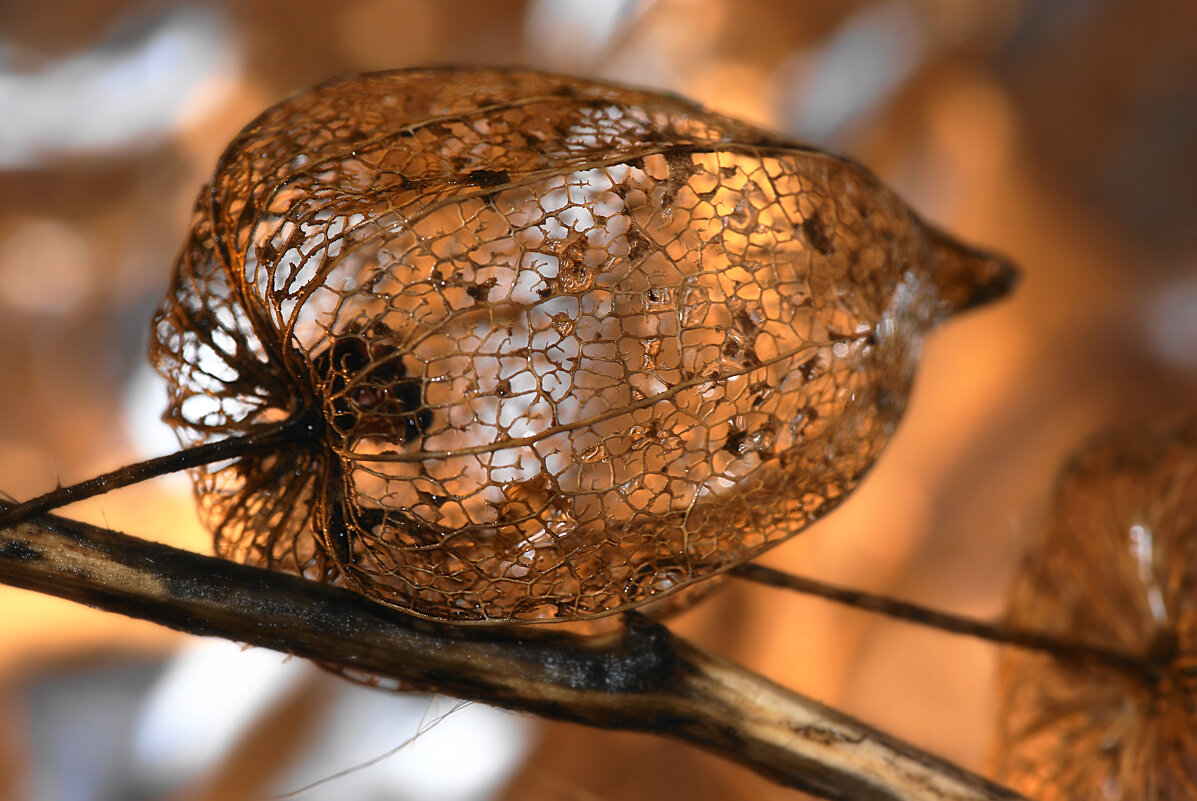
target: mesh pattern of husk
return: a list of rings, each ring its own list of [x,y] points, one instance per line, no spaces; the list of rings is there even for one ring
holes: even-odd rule
[[[310,433],[292,445],[196,471],[196,489],[219,554],[348,586],[415,615],[464,622],[569,620],[602,616],[670,593],[760,553],[835,508],[872,465],[903,412],[923,331],[950,312],[1002,293],[1011,278],[1006,265],[962,248],[928,227],[862,167],[666,95],[531,71],[418,70],[366,75],[324,84],[267,110],[233,141],[201,194],[171,289],[155,320],[152,359],[172,385],[168,417],[185,444],[203,443],[306,414]]]

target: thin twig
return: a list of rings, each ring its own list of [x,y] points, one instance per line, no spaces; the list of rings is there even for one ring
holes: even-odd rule
[[[995,643],[1044,652],[1067,660],[1096,662],[1150,680],[1154,677],[1153,665],[1147,660],[1119,651],[1092,644],[1062,640],[1050,634],[1010,628],[1006,626],[938,610],[880,595],[834,585],[755,564],[747,563],[731,569],[730,574],[752,582],[823,598],[841,604],[951,633],[974,637]]]
[[[827,798],[860,801],[935,799],[942,801],[1013,801],[1020,796],[676,638],[666,629],[633,614],[620,632],[584,639],[545,627],[487,628],[429,624],[375,603],[347,590],[183,551],[50,515],[0,531],[0,581],[148,620],[196,634],[213,635],[307,657],[357,673],[368,672],[399,680],[408,686],[595,726],[654,732],[680,738],[740,763],[785,785]]]
[[[298,416],[281,423],[264,427],[250,433],[183,449],[170,454],[127,465],[91,479],[51,491],[0,512],[0,528],[7,527],[45,512],[156,477],[198,466],[236,458],[252,453],[266,453],[277,446],[303,439],[312,425],[303,418]]]

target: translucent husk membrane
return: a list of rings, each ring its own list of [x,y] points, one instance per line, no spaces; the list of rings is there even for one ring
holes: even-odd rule
[[[168,418],[186,445],[241,433],[300,414],[310,414],[311,435],[295,445],[195,471],[196,490],[220,555],[350,586],[375,599],[420,616],[463,622],[570,620],[603,616],[673,592],[762,552],[833,509],[870,468],[904,410],[922,334],[944,315],[1005,292],[1013,273],[1004,263],[962,248],[928,227],[862,167],[665,95],[530,71],[420,70],[366,75],[317,86],[268,110],[234,139],[202,194],[169,292],[155,320],[152,359],[172,385]]]
[[[1001,671],[1004,699],[999,721],[999,778],[1039,801],[1167,801],[1197,798],[1197,417],[1185,421],[1139,428],[1103,440],[1083,452],[1062,476],[1043,534],[1028,555],[1010,596],[1007,619],[1013,625],[1141,655],[1150,669],[1140,676],[1091,663],[1070,663],[1032,652],[1012,651],[1005,655]]]

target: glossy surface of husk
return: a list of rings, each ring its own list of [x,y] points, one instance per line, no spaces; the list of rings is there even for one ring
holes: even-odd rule
[[[1013,276],[1006,264],[960,247],[924,224],[864,168],[666,95],[525,70],[417,70],[367,75],[324,84],[266,111],[231,144],[201,199],[169,293],[155,321],[152,357],[173,388],[168,416],[186,445],[248,431],[300,414],[311,420],[310,436],[289,447],[199,471],[196,490],[221,555],[352,586],[374,599],[420,616],[466,623],[591,619],[659,598],[752,557],[830,511],[858,484],[893,431],[904,407],[923,333],[945,315],[1004,293]]]

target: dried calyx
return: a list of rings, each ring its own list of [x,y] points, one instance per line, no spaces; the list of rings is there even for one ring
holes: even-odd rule
[[[674,594],[791,536],[841,502],[872,465],[903,413],[923,333],[946,315],[1006,293],[1014,277],[1007,263],[962,247],[928,226],[861,166],[665,95],[531,71],[417,70],[367,75],[321,85],[269,109],[234,139],[201,197],[168,294],[154,322],[153,362],[171,384],[170,421],[188,447],[288,427],[288,436],[193,471],[202,509],[221,555],[354,587],[371,598],[419,616],[456,622],[503,623],[596,618]]]
[[[1002,675],[1005,708],[1000,716],[999,769],[1002,778],[1027,795],[1045,800],[1186,799],[1197,797],[1197,535],[1197,418],[1127,430],[1097,442],[1077,457],[1061,479],[1046,526],[1016,580],[1008,608],[1008,622],[1066,640],[1079,640],[1136,657],[1141,669],[1131,670],[1058,660],[1018,650],[1005,654]]]

